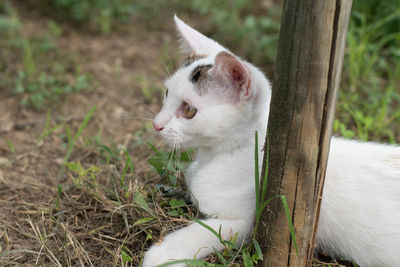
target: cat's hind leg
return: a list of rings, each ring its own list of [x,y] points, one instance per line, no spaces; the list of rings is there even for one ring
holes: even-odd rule
[[[208,229],[196,222],[194,222],[188,226],[173,232],[166,236],[160,245],[154,245],[146,252],[142,267],[154,267],[166,262],[173,260],[184,259],[200,259],[215,251],[212,249],[220,250],[224,247],[217,236]],[[243,218],[233,219],[209,218],[211,219],[200,220],[218,233],[221,226],[221,235],[223,240],[229,240],[237,234],[236,244],[239,245],[244,242],[250,231],[252,224]],[[186,264],[177,264],[172,266],[177,267],[186,266]]]

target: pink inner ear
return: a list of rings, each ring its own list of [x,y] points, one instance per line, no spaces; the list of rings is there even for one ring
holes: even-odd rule
[[[250,79],[249,75],[247,71],[240,61],[234,56],[227,52],[223,51],[218,54],[215,59],[215,67],[211,71],[212,75],[226,86],[228,86],[232,89],[240,89],[238,90],[232,90],[238,92],[244,92],[244,96],[249,96],[250,92]]]
[[[235,65],[231,67],[231,75],[234,81],[237,82],[241,87],[246,81],[246,77],[244,75],[243,71],[240,66],[235,66]]]

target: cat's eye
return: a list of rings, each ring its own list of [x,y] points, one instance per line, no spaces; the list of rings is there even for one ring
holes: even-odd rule
[[[189,105],[188,103],[184,102],[182,108],[184,109],[182,110],[185,117],[185,118],[189,119],[193,118],[196,114],[197,113],[197,109],[193,106]]]
[[[168,97],[168,88],[165,93],[165,97]]]

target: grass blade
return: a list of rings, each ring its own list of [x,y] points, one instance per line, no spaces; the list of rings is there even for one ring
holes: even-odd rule
[[[263,203],[265,199],[266,192],[268,179],[268,172],[269,154],[269,139],[267,135],[265,147],[266,151],[266,157],[265,172],[262,186],[261,203]]]
[[[121,175],[120,181],[120,185],[123,186],[125,182],[125,179],[126,173],[133,173],[134,169],[134,165],[132,160],[128,152],[124,149],[123,152],[126,158],[126,162]]]
[[[296,251],[297,256],[299,256],[299,252],[296,240],[293,223],[292,224],[292,220],[286,197],[283,195],[280,196],[280,197],[282,201],[285,211],[287,219],[289,226],[291,236],[292,240],[293,243]]]
[[[71,154],[73,150],[74,145],[77,140],[86,126],[89,122],[93,115],[97,107],[95,104],[94,106],[92,106],[88,113],[86,115],[83,121],[74,137],[72,138],[69,126],[67,126],[68,145],[66,157],[65,155],[64,159],[64,163],[59,173],[59,178],[60,180],[63,176],[65,172],[65,165],[68,161]]]
[[[258,147],[258,133],[256,130],[255,135],[255,150],[254,154],[255,164],[255,168],[254,172],[255,176],[255,185],[256,203],[256,210],[258,210],[260,205],[260,190],[259,185],[260,187],[259,174],[259,166]]]
[[[214,252],[222,263],[224,264],[222,265],[226,265],[224,266],[228,265],[228,262],[227,261],[219,251],[214,248],[213,247]]]
[[[223,242],[223,241],[220,234],[208,225],[204,223],[197,219],[190,216],[188,216],[189,218],[202,226],[208,230],[212,233],[219,239],[222,244]]]
[[[204,261],[199,260],[183,259],[181,260],[177,260],[168,262],[157,266],[158,267],[164,267],[173,265],[181,263],[184,263],[190,266],[194,266],[211,267],[225,267],[224,265],[218,264],[211,264]]]
[[[156,217],[154,213],[150,208],[144,198],[144,196],[141,192],[137,191],[136,191],[134,196],[134,200],[136,204],[137,204],[143,209],[149,213],[153,218],[157,218]]]
[[[253,263],[252,258],[247,250],[243,252],[243,262],[245,266],[246,267],[253,267]]]
[[[260,246],[257,240],[255,239],[253,239],[253,244],[256,251],[257,255],[259,259],[263,260],[263,254]]]

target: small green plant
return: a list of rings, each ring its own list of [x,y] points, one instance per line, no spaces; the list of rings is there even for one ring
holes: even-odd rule
[[[154,95],[158,93],[160,93],[164,90],[160,87],[156,86],[155,87],[149,78],[143,73],[136,74],[136,75],[134,79],[139,85],[141,91],[146,100],[149,101],[153,99],[154,99]]]
[[[21,23],[18,19],[17,17],[11,16],[0,15],[0,35],[2,36],[6,36],[9,38],[11,38],[17,34],[21,27]]]
[[[79,186],[82,186],[82,182],[84,177],[90,177],[94,185],[95,185],[96,181],[96,173],[101,169],[95,166],[92,166],[88,168],[84,168],[81,164],[80,162],[68,162],[64,164],[67,166],[70,171],[71,171],[77,174],[78,176],[77,178],[73,178],[74,183]]]
[[[168,212],[168,215],[175,217],[178,217],[184,215],[185,213],[184,209],[183,209],[186,205],[185,201],[181,199],[171,198],[169,202],[169,206],[171,207],[171,211]]]
[[[40,73],[38,79],[31,75],[27,75],[26,72],[20,70],[15,81],[15,93],[22,96],[21,104],[30,106],[38,110],[40,110],[49,105],[54,105],[60,102],[65,95],[83,90],[89,88],[89,80],[87,75],[81,75],[77,76],[73,84],[66,79],[60,78],[53,76],[48,76],[45,72]],[[32,70],[28,71],[32,73]]]
[[[125,251],[129,251],[125,246],[124,247],[121,251],[122,263],[124,267],[127,263],[134,261],[133,260],[133,258]]]
[[[105,0],[44,0],[39,7],[41,7],[43,12],[56,19],[63,22],[67,21],[85,25],[89,28],[106,34],[110,33],[113,26],[115,26],[116,22],[124,22],[134,13],[134,2],[130,0],[115,0],[111,1]]]
[[[148,213],[154,218],[156,217],[154,213],[150,208],[147,202],[146,202],[144,194],[137,190],[134,195],[134,200],[137,205],[139,205],[140,208],[144,210]]]
[[[122,155],[121,150],[114,142],[106,142],[109,140],[105,139],[105,141],[103,137],[100,132],[94,136],[90,142],[92,142],[94,146],[98,151],[102,159],[104,159],[105,163],[108,164],[116,162],[120,162],[122,160],[121,155]],[[132,169],[133,167],[133,162],[132,164]]]
[[[65,95],[90,89],[90,80],[88,74],[81,74],[78,67],[74,64],[73,60],[68,61],[69,57],[64,58],[64,63],[58,63],[63,56],[58,52],[54,41],[61,33],[62,29],[53,21],[48,22],[48,30],[44,35],[27,37],[24,33],[24,25],[19,18],[16,10],[7,1],[3,9],[5,14],[0,14],[0,35],[5,36],[0,41],[2,48],[0,52],[0,61],[11,66],[7,70],[0,74],[0,88],[12,89],[15,94],[20,96],[22,104],[33,108],[37,110],[42,110],[60,103]],[[19,55],[19,58],[11,57],[12,54]]]
[[[56,210],[59,210],[60,206],[60,201],[62,193],[62,186],[60,183],[57,187],[57,194],[55,206]]]
[[[148,160],[149,164],[153,167],[162,178],[166,180],[169,184],[173,186],[177,186],[181,173],[188,165],[192,161],[190,149],[182,152],[178,151],[180,150],[175,149],[171,152],[166,152],[158,149],[151,144],[149,144],[150,148],[154,151],[154,155]]]
[[[14,145],[10,140],[7,139],[5,140],[10,150],[15,157],[16,153]]]
[[[64,158],[64,162],[62,167],[59,173],[59,178],[60,180],[63,176],[65,172],[65,167],[68,163],[75,144],[78,138],[81,136],[82,132],[91,119],[97,107],[98,106],[93,106],[86,115],[82,123],[73,137],[69,126],[67,124],[66,127],[67,137],[68,141],[67,146],[67,152]],[[75,170],[78,171],[78,169]]]
[[[399,87],[400,79],[400,54],[398,49],[400,42],[399,24],[400,16],[400,7],[390,0],[382,6],[380,1],[370,0],[355,2],[347,40],[348,49],[344,61],[343,79],[339,94],[334,130],[347,138],[356,138],[364,141],[371,140],[384,140],[393,143],[400,140],[396,132],[396,127],[400,122],[400,112],[398,108],[400,101]]]

